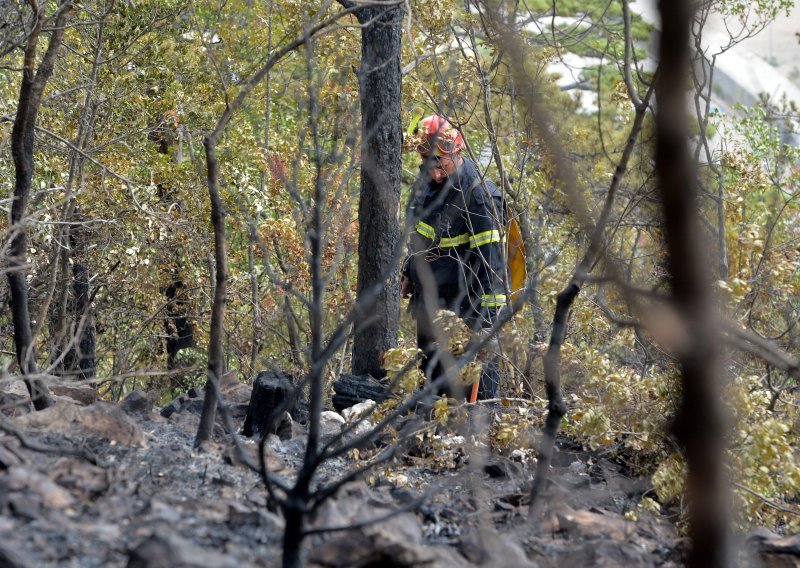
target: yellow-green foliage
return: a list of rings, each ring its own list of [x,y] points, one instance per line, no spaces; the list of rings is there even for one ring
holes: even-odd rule
[[[796,446],[797,435],[792,428],[797,424],[798,414],[796,403],[777,402],[773,411],[768,409],[771,397],[770,392],[766,390],[761,377],[749,376],[736,379],[727,391],[733,425],[729,462],[732,480],[759,494],[762,498],[741,489],[736,491],[742,525],[760,524],[771,526],[783,521],[795,532],[800,526],[800,520],[795,516],[788,515],[769,506],[765,501],[784,502],[796,499],[800,492],[800,459]]]
[[[543,423],[541,410],[532,405],[513,403],[505,399],[500,399],[504,408],[498,411],[498,420],[493,423],[491,431],[490,442],[495,447],[517,449],[526,449],[530,447],[532,440],[531,432],[540,427]]]
[[[777,403],[774,410],[767,409],[772,398],[761,377],[748,376],[734,379],[724,394],[732,421],[732,430],[726,464],[730,479],[736,486],[738,521],[743,528],[758,523],[772,528],[783,522],[792,528],[800,526],[796,517],[777,510],[766,501],[785,503],[794,499],[800,494],[800,458],[794,444],[798,414],[795,404]],[[643,378],[631,372],[604,373],[609,366],[608,358],[595,352],[586,359],[598,368],[587,380],[585,394],[575,401],[566,430],[592,448],[634,449],[640,458],[648,456],[655,467],[652,480],[657,499],[662,504],[671,504],[682,495],[687,474],[686,465],[680,454],[664,452],[670,446],[664,435],[673,395],[665,386],[676,379],[651,375]]]
[[[414,364],[422,352],[416,348],[394,348],[385,352],[383,358],[384,367],[387,371],[388,377],[396,387],[395,391],[405,394],[410,394],[422,384],[424,377],[418,366]]]
[[[666,420],[674,407],[674,377],[667,374],[657,374],[650,371],[643,375],[638,371],[615,364],[608,354],[589,348],[576,351],[576,356],[585,367],[586,373],[584,381],[573,399],[570,417],[566,430],[593,449],[613,446],[635,450],[642,462],[654,460],[663,452]]]

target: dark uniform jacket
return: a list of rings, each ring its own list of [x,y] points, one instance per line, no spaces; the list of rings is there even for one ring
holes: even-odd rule
[[[505,285],[505,260],[502,240],[505,212],[505,205],[500,192],[492,182],[480,179],[475,166],[469,159],[464,158],[462,166],[441,184],[430,179],[427,184],[417,190],[412,207],[412,213],[417,220],[410,242],[410,254],[404,270],[413,284],[412,306],[421,305],[423,275],[429,268],[436,285],[440,305],[456,311],[468,321],[484,326],[490,324],[497,310],[506,304]]]

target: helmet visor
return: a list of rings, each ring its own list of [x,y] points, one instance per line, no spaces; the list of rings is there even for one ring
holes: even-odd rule
[[[424,157],[434,153],[437,157],[454,153],[456,146],[456,141],[450,138],[433,135],[428,138],[423,140],[417,147],[417,151]]]

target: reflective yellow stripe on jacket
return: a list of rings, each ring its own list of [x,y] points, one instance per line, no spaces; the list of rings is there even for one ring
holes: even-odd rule
[[[433,240],[435,237],[435,232],[434,228],[430,225],[422,221],[418,221],[415,227],[416,231],[423,236],[429,239]]]
[[[463,234],[452,237],[444,237],[440,240],[439,245],[440,248],[454,247],[467,244],[470,241],[468,233]]]
[[[479,233],[475,235],[469,239],[470,248],[476,248],[480,246],[495,242],[501,242],[501,236],[499,230],[490,230]]]
[[[506,295],[498,294],[486,294],[481,296],[481,307],[500,307],[506,305]]]
[[[467,232],[453,237],[443,237],[437,245],[442,248],[454,247],[469,244],[471,248],[476,248],[480,246],[496,242],[501,243],[501,236],[499,230],[490,230],[470,236]],[[417,233],[431,240],[435,240],[435,231],[432,226],[422,221],[418,221],[415,227]]]

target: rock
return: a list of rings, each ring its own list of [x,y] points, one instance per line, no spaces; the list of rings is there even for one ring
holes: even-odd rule
[[[558,529],[567,532],[571,537],[598,536],[621,540],[626,540],[628,535],[634,531],[635,524],[618,515],[602,511],[573,510],[563,505],[563,510],[556,513]]]
[[[288,412],[284,412],[282,418],[278,424],[276,433],[280,440],[288,440],[295,437],[304,435],[307,433],[303,427],[297,422],[293,420],[291,414]]]
[[[21,460],[17,453],[8,447],[0,443],[0,471],[4,470],[21,463]]]
[[[0,565],[4,568],[27,568],[30,566],[23,557],[9,546],[8,546],[0,542]]]
[[[535,568],[536,564],[529,560],[520,546],[505,535],[491,529],[485,529],[463,535],[459,543],[458,549],[465,558],[474,564],[481,566],[490,566],[494,568]]]
[[[747,537],[748,549],[756,548],[761,564],[765,568],[795,568],[800,566],[800,535],[795,534],[784,536],[780,536],[761,526]]]
[[[38,412],[29,414],[18,419],[18,426],[42,431],[57,432],[73,438],[83,437],[104,440],[114,444],[144,447],[144,437],[139,427],[121,408],[116,405],[104,402],[98,402],[86,407],[80,407],[73,404],[69,404],[62,401],[54,406]]]
[[[340,434],[345,423],[345,419],[337,413],[332,411],[323,411],[320,415],[320,433],[322,437],[332,437]]]
[[[84,406],[90,405],[97,401],[99,397],[97,390],[93,386],[76,384],[63,385],[54,384],[49,386],[51,394],[58,396],[64,396],[72,399]]]
[[[240,564],[235,558],[231,558],[210,548],[204,548],[181,538],[176,535],[167,533],[168,534],[153,534],[129,551],[127,568],[204,568],[211,566],[218,568],[241,568]]]
[[[30,400],[29,396],[13,393],[6,393],[0,392],[0,411],[4,415],[10,417],[18,416],[29,413],[31,409]]]
[[[137,389],[131,392],[122,402],[119,406],[127,413],[133,415],[149,415],[153,406],[153,400],[142,391]]]
[[[521,477],[523,473],[522,469],[518,463],[499,457],[494,457],[488,461],[484,467],[484,470],[490,477],[495,478],[509,479]]]
[[[286,469],[286,464],[282,457],[270,446],[265,445],[264,450],[266,469],[271,472],[278,472]],[[223,460],[227,463],[239,467],[247,467],[240,458],[235,444],[229,443],[223,451]],[[242,440],[242,446],[250,459],[254,464],[259,464],[259,450],[258,443],[252,440]]]
[[[42,505],[46,509],[64,509],[73,505],[75,500],[69,492],[37,471],[23,466],[16,466],[8,469],[4,475],[0,475],[0,494],[7,493],[16,493],[29,496]]]

